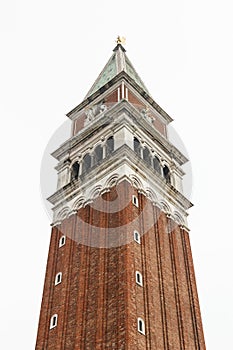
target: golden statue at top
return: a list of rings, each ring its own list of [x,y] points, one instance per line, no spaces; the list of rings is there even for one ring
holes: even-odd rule
[[[116,41],[117,43],[118,44],[125,45],[126,41],[126,38],[124,37],[118,36]]]

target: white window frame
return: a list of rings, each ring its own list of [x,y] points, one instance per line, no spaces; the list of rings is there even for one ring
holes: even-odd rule
[[[66,236],[64,235],[60,237],[59,242],[59,248],[65,245],[66,241]]]
[[[136,282],[137,284],[141,286],[143,286],[143,281],[142,274],[138,271],[137,270],[135,274]],[[139,275],[139,280],[138,278]]]
[[[143,319],[139,317],[137,320],[138,332],[144,335],[145,335],[145,323]],[[140,327],[140,323],[141,325],[143,327]]]
[[[58,272],[55,277],[55,285],[57,285],[61,283],[62,281],[62,272]]]
[[[55,314],[51,317],[50,322],[50,329],[52,329],[56,327],[57,326],[58,316],[59,315]]]
[[[141,238],[139,232],[136,230],[134,230],[134,238],[135,242],[138,242],[136,243],[141,244]]]
[[[138,201],[138,197],[134,195],[132,195],[132,200],[133,206],[134,204],[137,208],[139,206]]]

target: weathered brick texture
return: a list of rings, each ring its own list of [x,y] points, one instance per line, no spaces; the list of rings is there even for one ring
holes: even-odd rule
[[[51,237],[37,339],[36,350],[103,350],[108,349],[123,350],[164,350],[186,350],[205,349],[203,333],[188,232],[176,224],[148,200],[144,195],[139,193],[125,181],[102,196],[104,201],[97,198],[94,206],[87,206],[63,221],[59,227],[53,227]],[[93,234],[97,235],[99,245],[94,247],[79,243],[81,237],[86,237],[88,242]],[[144,336],[137,331],[137,320],[139,316],[145,321],[146,331]],[[58,325],[53,329],[49,330],[50,318],[53,314],[58,314]],[[137,230],[142,234],[140,245],[133,240],[133,229]],[[141,272],[143,279],[143,286],[138,285],[135,280],[135,271]],[[54,281],[57,272],[62,272],[62,282],[55,286]],[[139,209],[132,204],[132,193],[139,197]],[[66,244],[59,248],[59,239],[62,234],[67,235]],[[108,237],[109,228],[121,228],[120,233],[116,229],[117,235]],[[116,208],[125,199],[128,204],[124,209]],[[98,236],[101,228],[106,228],[105,233]],[[128,243],[118,245],[124,238]],[[108,241],[109,239],[115,240],[113,246]],[[106,249],[106,242],[112,247]],[[114,212],[110,212],[115,205]],[[120,201],[115,201],[117,196]]]

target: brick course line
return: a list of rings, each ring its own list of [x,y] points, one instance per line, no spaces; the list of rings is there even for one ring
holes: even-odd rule
[[[168,333],[166,315],[165,298],[163,280],[162,264],[160,247],[160,235],[159,224],[158,222],[160,214],[159,209],[155,208],[156,218],[156,226],[157,230],[156,239],[156,245],[157,255],[158,267],[159,279],[160,291],[161,311],[163,330],[164,350],[169,350],[168,339]]]
[[[182,329],[182,320],[180,306],[180,301],[178,284],[176,264],[174,254],[174,245],[173,238],[174,232],[172,226],[171,220],[167,217],[168,233],[169,242],[170,250],[171,262],[173,274],[174,291],[175,295],[176,305],[177,319],[178,323],[179,335],[180,345],[179,343],[180,349],[181,350],[185,349],[184,348],[184,339]]]
[[[184,230],[181,230],[181,234],[183,249],[184,258],[185,262],[186,276],[188,285],[188,289],[190,304],[192,320],[193,331],[195,343],[195,348],[198,350],[204,350],[199,347],[199,340],[197,328],[195,311],[194,304],[193,296],[192,285],[190,279],[189,263],[188,260],[187,249],[185,240],[184,236],[185,232]]]

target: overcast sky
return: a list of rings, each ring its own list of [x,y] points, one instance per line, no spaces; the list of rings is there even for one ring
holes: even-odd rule
[[[117,35],[124,35],[127,40],[127,54],[155,100],[174,120],[173,126],[182,139],[188,152],[193,174],[193,183],[191,200],[195,205],[189,212],[190,235],[207,348],[213,350],[233,348],[232,341],[233,316],[232,307],[233,286],[232,275],[232,230],[231,226],[232,210],[232,130],[233,108],[232,99],[233,63],[233,21],[230,1],[199,0],[193,1],[167,0],[121,1],[74,1],[69,0],[9,1],[0,3],[0,56],[1,174],[1,215],[1,249],[0,348],[6,350],[32,350],[35,344],[50,235],[50,220],[45,211],[40,192],[40,171],[43,154],[51,137],[66,119],[65,114],[80,103],[112,53]]]

